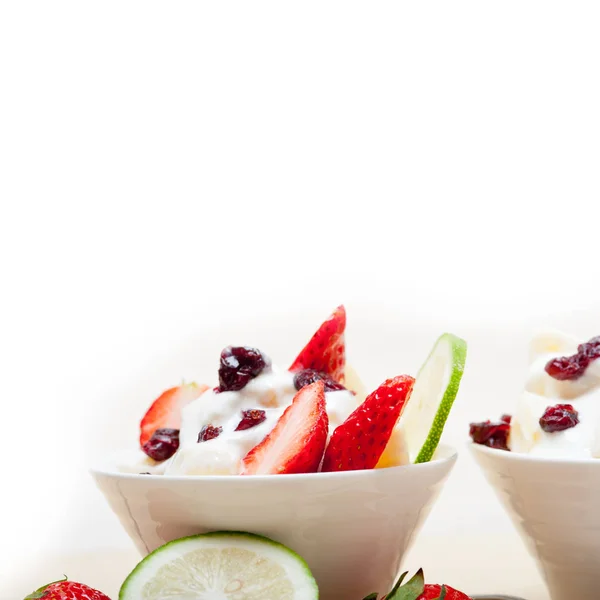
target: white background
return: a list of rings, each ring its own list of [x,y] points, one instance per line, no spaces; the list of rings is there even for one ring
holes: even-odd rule
[[[0,7],[0,397],[2,401],[1,572],[27,574],[34,588],[46,557],[85,549],[123,547],[127,543],[86,476],[87,450],[121,443],[126,432],[135,431],[134,413],[180,374],[211,378],[213,366],[192,363],[225,343],[232,322],[251,324],[254,334],[269,326],[268,314],[309,314],[318,320],[342,300],[357,314],[361,341],[366,339],[369,315],[385,315],[396,323],[390,330],[412,327],[423,333],[398,341],[405,356],[414,342],[416,369],[435,329],[457,327],[472,335],[472,364],[480,364],[447,433],[460,444],[469,418],[498,413],[507,393],[519,390],[519,362],[531,318],[554,322],[547,314],[589,307],[599,299],[600,13],[593,2],[253,2],[4,2]],[[485,520],[506,526],[497,507],[486,509],[475,492],[482,483],[467,461],[431,519],[437,532],[477,531]],[[598,313],[587,313],[574,326],[581,335],[599,334]],[[316,324],[308,316],[294,324],[294,344],[302,343]],[[373,345],[388,328],[374,316]],[[287,350],[286,335],[264,335]],[[473,504],[461,509],[468,483]],[[506,358],[515,357],[514,367],[504,368]]]

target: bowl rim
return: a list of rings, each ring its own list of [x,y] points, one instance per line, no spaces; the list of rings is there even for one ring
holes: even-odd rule
[[[469,441],[466,445],[473,454],[478,453],[489,456],[502,461],[527,463],[536,464],[554,464],[562,466],[568,465],[581,466],[596,464],[600,469],[600,459],[591,457],[587,458],[560,457],[534,456],[528,454],[509,451],[489,447]]]
[[[341,480],[358,477],[367,478],[381,477],[391,472],[400,473],[409,470],[427,471],[445,467],[450,467],[458,460],[458,451],[455,447],[448,444],[439,444],[438,449],[442,455],[428,462],[416,464],[412,463],[379,469],[370,469],[322,473],[310,473],[279,475],[274,474],[245,476],[239,475],[177,475],[126,473],[100,466],[91,467],[87,470],[94,477],[102,477],[120,480],[131,480],[158,481],[167,483],[174,482],[238,482],[242,481],[251,482],[271,482],[275,481],[290,482],[307,482],[317,480]]]

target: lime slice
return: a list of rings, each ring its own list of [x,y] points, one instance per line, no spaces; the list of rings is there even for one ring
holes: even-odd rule
[[[462,339],[450,333],[445,333],[438,339],[426,361],[418,373],[412,393],[399,423],[403,431],[405,444],[410,462],[419,463],[431,461],[437,447],[446,421],[458,391],[464,370],[467,352],[467,343]]]
[[[179,539],[162,546],[143,559],[124,582],[119,593],[119,600],[262,600],[318,600],[317,585],[306,563],[294,552],[282,545],[263,537],[245,533],[229,532],[218,532]]]

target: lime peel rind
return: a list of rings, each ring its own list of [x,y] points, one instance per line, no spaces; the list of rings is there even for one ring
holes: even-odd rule
[[[451,333],[444,333],[436,342],[427,359],[421,368],[417,377],[426,369],[427,364],[438,348],[439,343],[449,344],[452,354],[452,362],[449,381],[443,395],[428,434],[414,461],[414,464],[428,462],[432,459],[440,440],[447,419],[459,389],[465,367],[467,352],[467,342]]]

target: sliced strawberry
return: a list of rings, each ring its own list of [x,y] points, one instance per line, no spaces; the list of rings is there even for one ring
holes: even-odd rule
[[[328,418],[326,410],[324,386],[323,381],[318,381],[301,389],[280,418],[271,432],[244,457],[241,474],[248,475],[308,473],[317,471],[322,459],[328,435]]]
[[[108,596],[83,584],[65,580],[64,580],[47,585],[28,596],[24,600],[32,600],[36,599],[43,600],[111,600]]]
[[[387,380],[374,392],[369,395],[365,400],[333,433],[325,454],[322,471],[340,471],[370,469],[375,467],[388,442],[397,421],[400,416],[413,388],[414,378],[404,375]]]
[[[195,383],[190,383],[168,389],[157,399],[153,403],[142,420],[140,426],[140,445],[143,446],[149,441],[155,431],[160,428],[177,429],[181,428],[181,411],[184,406],[199,397],[209,387],[205,385],[199,385]]]
[[[344,306],[339,306],[334,312],[320,327],[292,364],[289,370],[294,371],[306,369],[311,369],[328,374],[340,383],[344,383],[345,353],[345,345],[344,334],[346,323],[346,314]]]

